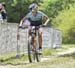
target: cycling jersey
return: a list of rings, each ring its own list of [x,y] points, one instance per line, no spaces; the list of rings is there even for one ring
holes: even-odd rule
[[[43,24],[42,23],[42,17],[46,15],[42,12],[41,11],[37,11],[37,12],[36,16],[34,16],[32,15],[32,11],[30,12],[26,15],[26,17],[31,23],[31,25],[36,26]]]
[[[33,21],[38,21],[44,16],[46,15],[42,12],[41,11],[37,11],[37,13],[35,17],[34,15],[33,17],[32,12],[30,12],[26,15],[26,19],[27,17],[29,20],[29,18]]]

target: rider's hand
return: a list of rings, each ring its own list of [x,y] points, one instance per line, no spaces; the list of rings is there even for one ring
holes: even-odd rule
[[[23,27],[21,26],[17,27],[20,29]]]
[[[42,27],[45,27],[47,25],[43,24]]]
[[[22,29],[24,29],[28,27],[26,26],[20,26],[17,28]]]

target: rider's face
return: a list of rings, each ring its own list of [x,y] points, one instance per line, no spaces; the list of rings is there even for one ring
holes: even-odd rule
[[[35,16],[36,16],[37,12],[36,11],[32,11],[32,15]]]
[[[35,5],[33,9],[32,14],[34,16],[36,16],[38,9],[38,5]]]

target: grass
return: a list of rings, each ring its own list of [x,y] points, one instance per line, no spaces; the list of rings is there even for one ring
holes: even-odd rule
[[[71,47],[75,47],[75,44],[63,44],[62,47],[70,48]]]
[[[16,64],[24,62],[27,60],[28,60],[27,55],[22,55],[22,56],[18,58],[14,57],[7,60],[4,60],[4,63],[11,64]]]
[[[64,44],[63,43],[61,48],[43,48],[43,52],[42,50],[43,54],[43,56],[51,55],[57,52],[67,50],[68,48],[75,47],[75,44],[65,44],[67,45]]]
[[[71,53],[73,54],[67,54],[62,57],[73,57],[71,58],[75,59],[75,53]]]
[[[27,60],[28,60],[27,54],[23,55],[25,54],[23,54],[19,56],[15,56],[17,55],[16,52],[10,52],[6,53],[2,53],[0,56],[0,61],[4,63],[5,63],[9,64],[7,63],[13,64],[17,64],[21,62],[23,62]]]
[[[15,61],[18,61],[16,63],[26,61],[24,60],[28,60],[28,56],[29,55],[25,54],[19,58],[17,60],[15,56],[16,56],[16,52],[7,52],[9,53],[5,53],[1,54],[0,59],[2,61],[8,63],[15,63]],[[46,56],[51,55],[56,52],[57,52],[57,50],[52,48],[43,48],[42,53],[43,51],[42,55],[43,54],[42,56]]]
[[[72,56],[70,55],[69,57],[65,56],[67,57],[61,57],[55,58],[41,62],[37,63],[33,63],[25,65],[21,65],[14,67],[13,66],[9,68],[75,68],[75,59],[72,57],[75,57],[75,56],[75,54],[71,54],[74,55],[74,56]]]
[[[43,51],[43,56],[45,56],[52,55],[52,54],[57,52],[57,50],[52,48],[43,48],[42,53]]]
[[[25,65],[21,65],[14,67],[13,66],[9,68],[75,68],[75,53],[73,53],[62,57],[55,58],[41,62],[37,63],[33,63]]]
[[[4,60],[8,58],[16,55],[16,51],[12,52],[10,52],[0,53],[0,60],[3,59]]]
[[[16,52],[7,52],[9,53],[5,53],[1,54],[0,59],[0,61],[6,63],[17,64],[21,62],[27,61],[28,59],[28,55],[26,54],[22,55],[18,58],[16,58]],[[56,52],[56,49],[48,48],[43,48],[42,52],[43,52],[42,58],[44,56],[50,55]],[[15,61],[16,61],[16,62],[15,63]]]

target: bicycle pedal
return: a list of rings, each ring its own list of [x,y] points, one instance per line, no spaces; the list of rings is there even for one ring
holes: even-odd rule
[[[37,53],[40,55],[42,55],[42,53]]]

